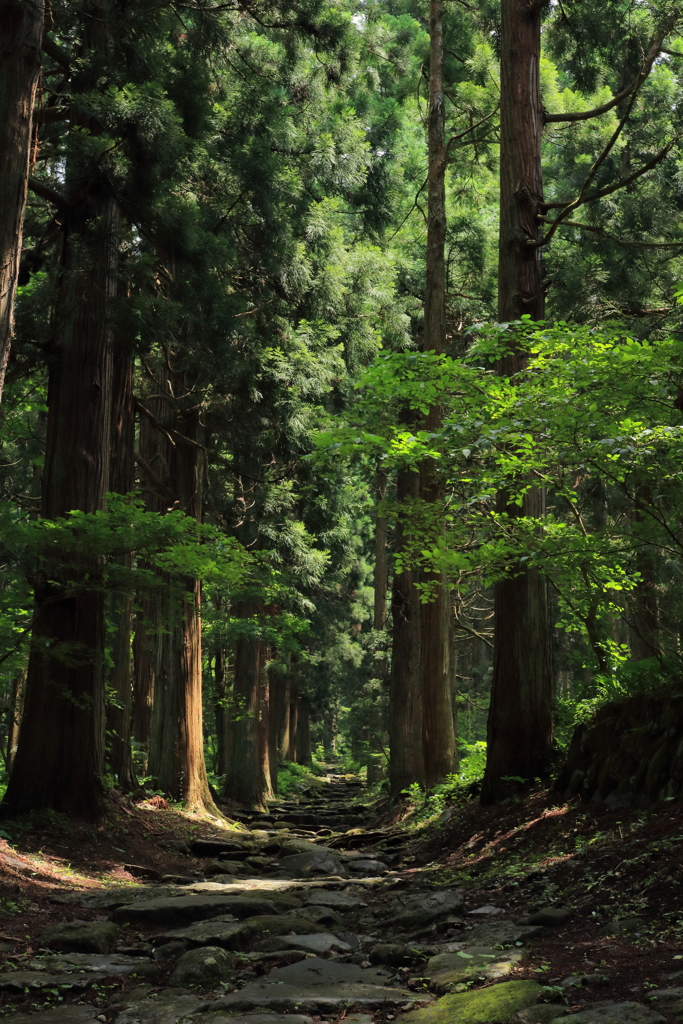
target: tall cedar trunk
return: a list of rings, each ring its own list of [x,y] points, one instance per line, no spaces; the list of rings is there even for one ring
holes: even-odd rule
[[[261,665],[259,684],[259,748],[260,768],[264,781],[264,795],[266,800],[273,795],[273,791],[270,766],[270,681],[268,669],[270,654],[269,644],[262,643],[262,647],[260,659]]]
[[[111,594],[111,616],[114,628],[111,653],[112,665],[109,683],[115,699],[107,707],[107,727],[110,740],[109,757],[111,768],[122,791],[131,791],[137,787],[132,761],[131,742],[131,710],[132,698],[131,653],[132,597],[128,591]],[[135,483],[134,449],[135,431],[135,415],[133,395],[133,348],[119,343],[115,348],[113,362],[112,432],[111,445],[111,491],[121,494],[132,493]],[[130,570],[132,564],[132,554],[124,556],[124,566]]]
[[[415,650],[413,621],[415,617],[413,595],[414,590],[413,571],[405,568],[402,572],[394,571],[392,591],[392,650],[388,724],[390,753],[389,772],[391,797],[395,799],[412,783],[424,784],[424,766],[422,744],[421,699],[418,668],[419,652]],[[399,504],[409,498],[417,498],[418,480],[416,473],[401,469],[397,478],[397,500]],[[404,526],[399,520],[395,530],[396,551],[400,553],[404,536]],[[419,605],[416,610],[419,618]]]
[[[7,738],[7,748],[5,760],[7,772],[11,772],[17,748],[23,714],[27,673],[25,669],[15,674],[12,681],[8,721]]]
[[[134,660],[132,733],[134,740],[149,752],[152,727],[152,717],[157,679],[161,669],[164,639],[160,631],[163,627],[163,609],[165,600],[159,572],[159,586],[146,589],[138,596],[138,609],[133,647]],[[141,415],[139,422],[139,451],[137,457],[141,471],[141,480],[145,495],[145,509],[161,515],[173,503],[174,497],[170,489],[169,473],[173,447],[168,434],[160,432],[148,417]],[[161,422],[172,417],[172,410],[165,396],[168,392],[168,381],[164,379],[160,384],[161,394],[149,399],[145,405],[157,421]]]
[[[292,762],[297,762],[297,747],[298,725],[299,705],[300,707],[298,688],[295,682],[292,682],[290,686],[290,703],[289,726],[289,742],[285,759]]]
[[[259,637],[247,634],[238,637],[235,646],[235,656],[231,740],[232,747],[224,791],[226,796],[254,810],[264,810],[269,789],[269,781],[264,770],[261,739],[262,731],[260,720],[262,689],[262,669],[264,646]],[[244,605],[235,611],[245,619],[257,614],[253,605]]]
[[[93,554],[85,571],[47,565],[35,592],[36,607],[29,660],[24,720],[11,778],[3,803],[11,814],[43,807],[90,819],[98,818],[103,808],[104,733],[104,648],[105,644],[104,593],[85,578],[98,582],[100,560]],[[109,485],[112,377],[111,304],[116,292],[119,212],[113,199],[98,202],[98,215],[84,223],[81,234],[72,233],[65,218],[61,267],[61,284],[56,313],[55,341],[49,365],[47,433],[41,511],[43,518],[57,519],[76,509],[90,514],[100,510]]]
[[[296,759],[297,763],[305,765],[310,765],[312,761],[311,733],[310,709],[308,702],[305,698],[300,698],[298,711],[297,722]]]
[[[378,512],[376,517],[375,538],[374,608],[373,629],[378,632],[384,632],[386,624],[388,573],[387,550],[387,518]],[[377,651],[374,659],[373,670],[374,676],[379,679],[385,679],[387,672],[386,652],[383,647]],[[383,471],[378,469],[375,480],[376,500],[378,504],[385,500],[386,494],[387,474]]]
[[[278,737],[277,742],[278,760],[286,760],[289,744],[291,686],[291,655],[287,655],[286,660],[287,672],[280,678],[276,692]]]
[[[538,215],[542,208],[541,136],[543,116],[539,79],[540,47],[540,8],[523,0],[501,0],[500,220],[498,318],[501,323],[516,320],[528,313],[535,321],[544,317],[544,296],[540,248],[527,243],[539,237]],[[494,657],[491,702],[489,711],[487,764],[481,801],[490,803],[505,793],[504,776],[532,779],[546,773],[552,740],[552,683],[546,585],[536,570],[521,570],[516,576],[497,583],[494,595]],[[541,489],[532,489],[525,497],[522,507],[508,504],[504,494],[499,496],[499,510],[511,516],[541,516],[546,498]],[[526,353],[519,350],[502,359],[498,372],[509,377],[525,367]]]
[[[446,231],[445,176],[447,157],[444,137],[445,127],[445,105],[443,81],[443,0],[430,0],[430,63],[428,141],[428,217],[426,282],[424,312],[424,350],[442,354],[446,349],[445,273],[445,237]],[[449,657],[449,627],[450,603],[444,573],[425,574],[424,583],[434,583],[434,598],[422,606],[420,671],[422,700],[422,729],[425,782],[428,787],[434,786],[455,770],[457,760],[452,710],[453,696],[450,686]],[[442,502],[443,494],[432,460],[422,465],[420,493],[422,500],[429,504]],[[430,433],[441,427],[442,409],[433,405],[428,414],[424,427]]]
[[[268,733],[268,754],[271,790],[273,794],[277,794],[278,784],[278,744],[280,728],[280,717],[282,713],[282,705],[281,694],[284,687],[285,678],[279,670],[280,664],[274,664],[274,670],[269,673],[269,710]]]
[[[167,653],[165,669],[155,691],[149,761],[149,771],[160,788],[176,800],[182,800],[189,809],[210,809],[216,811],[209,788],[204,758],[202,716],[201,589],[199,581],[192,577],[181,577],[173,581],[180,585],[185,595],[180,602],[170,599],[169,604],[171,613],[164,642]],[[199,411],[196,407],[189,410],[182,418],[172,451],[169,469],[169,486],[176,498],[177,506],[188,516],[201,523],[204,474],[203,449],[199,441],[200,429]]]
[[[32,114],[41,64],[41,42],[43,23],[43,3],[39,0],[0,0],[0,140],[0,397],[1,401],[12,337],[14,305],[19,269],[30,160],[33,121]]]
[[[227,693],[225,659],[225,651],[220,649],[215,653],[214,670],[214,709],[216,729],[217,751],[216,775],[223,776],[227,771],[227,744],[228,718],[226,706]]]

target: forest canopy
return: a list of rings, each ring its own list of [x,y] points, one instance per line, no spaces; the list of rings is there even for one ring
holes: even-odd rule
[[[480,784],[483,802],[499,801],[516,785],[547,776],[575,725],[607,700],[680,682],[683,557],[683,41],[680,3],[567,0],[253,0],[166,2],[0,0],[0,250],[0,687],[3,811],[9,815],[44,808],[95,820],[111,788],[156,791],[193,809],[219,814],[222,801],[262,810],[278,785],[278,764],[335,756],[371,772],[395,802],[414,786]]]

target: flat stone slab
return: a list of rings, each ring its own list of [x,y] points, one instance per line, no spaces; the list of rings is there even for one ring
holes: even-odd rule
[[[518,1012],[515,1018],[518,1024],[548,1024],[558,1018],[563,1017],[568,1013],[568,1007],[554,1003],[542,1003],[524,1009]]]
[[[180,992],[176,990],[168,990],[160,993],[156,998],[144,999],[124,1009],[114,1018],[115,1024],[187,1024],[191,1021],[203,1022],[202,1017],[196,1018],[191,1015],[211,1004],[204,998]]]
[[[430,979],[430,988],[440,996],[453,991],[455,987],[477,978],[482,978],[488,981],[498,980],[510,974],[526,957],[525,952],[519,949],[504,952],[488,947],[470,947],[466,950],[436,955],[430,959],[420,973]]]
[[[503,1024],[513,1018],[517,1012],[535,1003],[543,988],[536,982],[523,980],[500,983],[483,989],[445,996],[427,1007],[415,1011],[410,1017],[410,1024]]]
[[[129,956],[121,954],[102,954],[64,953],[66,954],[47,955],[41,958],[30,961],[28,965],[32,970],[56,973],[67,971],[74,971],[80,973],[93,973],[125,976],[136,973],[145,965],[153,963],[149,957]]]
[[[303,901],[304,905],[310,905],[328,907],[338,912],[351,911],[363,907],[362,901],[343,892],[327,891],[319,889],[315,889],[306,893],[303,897]]]
[[[315,925],[309,920],[282,915],[261,915],[238,922],[212,920],[205,922],[198,922],[185,928],[168,931],[153,938],[154,945],[159,945],[176,940],[187,942],[191,947],[210,946],[217,946],[230,950],[241,950],[252,940],[267,935],[279,935],[291,932],[302,934],[324,933],[326,929]]]
[[[658,1004],[674,1003],[683,1000],[683,987],[670,987],[672,988],[654,989],[649,992],[647,997],[649,1001]]]
[[[348,869],[336,855],[326,848],[319,848],[306,852],[302,852],[283,857],[279,863],[279,869],[296,878],[308,878],[318,876],[338,876],[344,878],[348,877]]]
[[[283,935],[262,940],[254,944],[254,950],[268,952],[293,949],[313,953],[320,956],[330,952],[345,953],[352,953],[352,946],[342,940],[332,933],[319,933],[321,934]]]
[[[658,1024],[666,1019],[655,1011],[639,1003],[627,1001],[618,1003],[612,1002],[600,1002],[578,1013],[568,1015],[562,1019],[569,1024]]]
[[[381,875],[390,870],[387,864],[378,860],[370,858],[354,858],[347,860],[347,867],[352,874],[368,877]]]
[[[218,1016],[208,1013],[195,1018],[196,1024],[313,1024],[312,1018],[307,1016],[294,1014],[288,1015],[283,1015],[271,1013],[245,1013],[230,1015],[222,1015]],[[344,1018],[350,1022],[353,1018]]]
[[[23,992],[27,989],[33,991],[50,988],[68,987],[81,990],[86,988],[97,982],[105,979],[107,975],[103,973],[71,974],[56,974],[45,971],[12,971],[0,973],[0,990]]]
[[[246,986],[239,992],[219,998],[216,1005],[231,1012],[259,1008],[280,1012],[297,1010],[313,1014],[335,1013],[352,1004],[367,1009],[404,1007],[416,1001],[415,993],[387,986],[393,972],[375,968],[365,970],[355,964],[341,964],[334,961],[310,958],[295,964],[272,970],[266,977]]]
[[[464,907],[464,898],[461,890],[444,890],[425,896],[414,897],[406,901],[403,907],[388,923],[405,930],[428,925],[452,914],[456,914],[462,911]]]
[[[214,890],[175,897],[143,900],[117,907],[112,916],[115,921],[154,924],[166,924],[204,920],[228,913],[239,919],[275,912],[275,906],[273,902],[261,896],[248,897],[225,894],[223,886],[216,886]]]
[[[41,946],[63,952],[74,952],[108,954],[119,938],[118,928],[112,922],[104,921],[72,921],[57,924],[44,929],[40,937]]]
[[[63,1005],[33,1014],[17,1014],[3,1018],[3,1024],[83,1024],[96,1020],[97,1016],[101,1012],[100,1008],[88,1005],[75,1004],[71,1005]]]

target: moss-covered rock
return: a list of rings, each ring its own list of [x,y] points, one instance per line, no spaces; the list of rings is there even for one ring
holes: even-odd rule
[[[410,1024],[502,1024],[513,1019],[517,1012],[535,1003],[542,987],[534,981],[520,980],[501,983],[474,991],[445,996],[429,1006],[411,1013]]]
[[[526,958],[526,954],[520,949],[502,951],[487,947],[472,947],[463,952],[440,954],[431,958],[422,972],[430,981],[430,989],[439,994],[461,991],[458,986],[479,978],[489,981],[497,980],[510,974],[514,968]]]

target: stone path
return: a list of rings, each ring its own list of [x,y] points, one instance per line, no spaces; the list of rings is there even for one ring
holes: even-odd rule
[[[408,836],[399,828],[371,831],[359,781],[331,776],[324,798],[312,791],[305,802],[278,802],[265,814],[240,816],[250,832],[196,840],[186,852],[201,863],[201,877],[73,895],[76,903],[98,911],[103,920],[66,922],[46,930],[41,937],[43,954],[13,970],[10,962],[0,976],[0,990],[64,998],[66,1004],[3,1018],[7,1024],[75,1024],[96,1021],[118,1024],[313,1024],[312,1019],[340,1018],[353,1024],[385,1023],[409,1012],[406,1024],[543,1024],[564,1015],[563,1024],[656,1024],[667,1019],[656,1008],[683,1012],[683,988],[654,989],[648,1004],[602,1002],[570,1015],[565,1004],[542,1001],[546,993],[536,981],[514,979],[515,969],[526,960],[525,945],[567,919],[559,907],[517,922],[503,919],[498,907],[469,907],[465,891],[438,887],[435,881],[408,881],[398,875]]]

